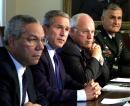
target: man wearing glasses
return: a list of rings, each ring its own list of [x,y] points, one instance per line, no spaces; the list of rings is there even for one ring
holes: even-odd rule
[[[5,29],[5,34],[3,39],[4,43],[4,47],[0,47],[0,96],[1,94],[0,101],[0,106],[45,106],[47,103],[43,97],[38,95],[38,93],[34,87],[33,81],[32,74],[28,67],[29,65],[33,65],[37,64],[44,48],[45,41],[43,28],[42,27],[38,21],[32,17],[27,15],[17,15],[12,18],[9,22]]]
[[[35,83],[40,92],[44,94],[48,99],[50,103],[54,104],[55,103],[67,102],[80,101],[92,100],[98,98],[98,97],[101,93],[101,88],[97,82],[91,81],[88,83],[81,84],[72,79],[68,74],[66,74],[63,64],[60,57],[59,58],[58,52],[57,50],[63,47],[67,39],[70,28],[69,15],[59,10],[51,10],[46,13],[44,18],[43,25],[46,33],[46,37],[48,41],[43,52],[43,55],[42,55],[38,64],[31,67],[32,69],[33,74]]]
[[[61,57],[65,67],[66,71],[72,78],[81,83],[88,82],[92,80],[93,78],[96,82],[97,80],[101,86],[104,86],[109,80],[109,71],[107,67],[104,63],[103,57],[102,56],[102,52],[100,46],[95,43],[94,42],[94,38],[95,28],[93,19],[87,14],[81,13],[74,15],[71,20],[71,26],[70,35],[68,39],[66,44],[64,46],[61,51]]]

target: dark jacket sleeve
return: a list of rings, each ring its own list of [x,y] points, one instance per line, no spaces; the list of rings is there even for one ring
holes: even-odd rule
[[[105,57],[105,54],[104,57],[105,58],[106,58],[106,60],[108,66],[111,72],[110,71],[110,76],[114,76],[115,78],[115,73],[117,78],[117,76],[120,77],[130,77],[130,53],[127,48],[124,42],[122,36],[124,36],[120,33],[116,33],[115,36],[116,45],[114,48],[113,44],[108,36],[108,33],[104,30],[103,26],[98,26],[98,28],[100,31],[95,38],[97,42],[101,45],[102,50],[103,50],[105,49],[104,45],[108,45],[107,46],[111,52],[112,54],[112,55],[108,57]],[[118,68],[116,69],[113,68],[113,65],[117,65]]]
[[[40,104],[42,106],[48,106],[49,104],[49,103],[46,97],[42,94],[40,94],[40,93],[37,88],[36,88],[34,84],[34,80],[32,75],[32,71],[28,68],[26,70],[26,75],[28,75],[27,79],[28,81],[28,86],[29,84],[28,89],[28,91],[29,101],[33,103]]]
[[[86,67],[84,69],[81,63],[81,61],[80,57],[79,57],[75,55],[71,56],[62,54],[62,56],[61,56],[67,72],[71,77],[80,83],[84,84],[84,83],[88,82],[93,79],[97,81],[98,81],[101,86],[105,85],[109,80],[109,70],[105,63],[104,64],[103,66],[100,65],[98,61],[94,58],[91,58],[88,63]],[[105,81],[102,81],[103,80]]]
[[[1,94],[0,101],[0,105],[3,106],[1,105],[6,106],[14,106],[12,105],[16,106],[14,103],[18,104],[17,105],[19,104],[14,101],[13,103],[13,96],[11,99],[11,95],[14,95],[12,94],[11,94],[11,90],[13,94],[13,89],[15,89],[13,86],[11,87],[12,78],[11,80],[10,77],[4,73],[5,72],[0,71],[0,96]]]
[[[119,69],[118,73],[120,77],[130,77],[130,53],[124,44],[120,55],[118,65],[119,63]]]
[[[75,48],[77,47],[70,41],[72,40],[68,40],[67,42],[61,51],[60,54],[61,57],[67,73],[74,79],[79,82],[83,84],[84,83],[88,82],[93,79],[97,79],[102,73],[100,69],[99,70],[100,66],[100,63],[94,58],[93,57],[88,60],[87,63],[86,67],[83,66],[83,59],[79,50]]]

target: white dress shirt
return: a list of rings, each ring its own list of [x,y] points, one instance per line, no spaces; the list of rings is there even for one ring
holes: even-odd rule
[[[53,58],[56,51],[53,49],[51,47],[48,43],[46,46],[50,57],[51,59],[51,61],[53,65],[54,70],[55,72],[55,66],[54,59]]]
[[[86,94],[84,89],[80,90],[77,90],[77,101],[86,101],[87,99]],[[54,62],[53,57],[56,51],[53,49],[51,47],[48,43],[46,46],[50,57],[53,65],[54,70],[55,72],[55,66]]]
[[[23,67],[13,56],[9,53],[15,65],[17,72],[19,81],[20,91],[20,106],[21,106],[22,98],[22,87],[23,89],[22,82],[22,77],[24,73],[24,72],[26,69],[26,67]],[[25,103],[27,103],[29,100],[27,92],[26,93]]]

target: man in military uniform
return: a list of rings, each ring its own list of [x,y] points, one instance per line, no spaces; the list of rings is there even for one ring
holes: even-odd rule
[[[103,10],[103,11],[101,19],[102,23],[102,25],[97,28],[99,31],[99,32],[95,38],[97,42],[101,45],[103,51],[103,55],[108,65],[110,70],[111,70],[111,78],[118,77],[116,76],[125,77],[130,77],[130,53],[126,47],[125,47],[121,34],[120,35],[119,31],[121,27],[122,21],[122,10],[117,4],[113,4],[113,3],[109,5]]]

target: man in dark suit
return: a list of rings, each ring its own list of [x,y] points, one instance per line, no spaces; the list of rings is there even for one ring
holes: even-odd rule
[[[0,97],[0,106],[44,106],[48,103],[47,102],[43,97],[43,96],[38,93],[34,86],[32,74],[30,70],[28,69],[28,65],[32,65],[37,64],[42,53],[42,51],[44,47],[44,32],[42,27],[38,21],[34,18],[30,16],[26,15],[17,15],[12,18],[9,22],[5,29],[4,42],[4,47],[0,47]],[[23,83],[22,79],[24,79],[23,74],[26,78],[25,82],[26,81],[24,85],[21,83]],[[26,87],[24,87],[25,84]],[[25,88],[25,90],[22,89]]]
[[[100,46],[95,43],[94,42],[94,37],[95,27],[93,19],[87,14],[81,13],[74,15],[71,19],[71,26],[70,35],[68,39],[66,44],[63,47],[61,51],[61,57],[63,61],[66,71],[71,77],[80,83],[83,83],[88,82],[93,79],[97,81],[102,86],[104,86],[109,80],[109,70],[105,63],[103,61],[102,54]]]
[[[119,76],[122,77],[130,77],[130,53],[125,46],[123,42],[121,33],[119,33],[120,27],[121,29],[122,17],[122,10],[117,4],[113,4],[113,3],[109,5],[103,10],[103,11],[101,19],[102,23],[102,26],[98,26],[97,30],[98,28],[99,32],[96,37],[95,36],[97,42],[100,44],[103,51],[103,55],[108,65],[111,72],[111,78]]]
[[[65,43],[68,36],[69,31],[70,27],[69,18],[68,14],[58,10],[53,10],[46,13],[44,19],[44,27],[46,34],[45,34],[48,41],[47,45],[46,45],[42,55],[38,64],[34,66],[31,66],[32,72],[33,70],[33,74],[35,81],[35,83],[40,92],[41,93],[45,94],[48,99],[51,103],[60,102],[74,101],[79,100],[77,101],[87,100],[91,100],[96,98],[101,94],[100,89],[101,91],[101,88],[97,82],[96,84],[93,80],[86,84],[80,84],[72,79],[71,77],[66,74],[64,67],[60,58],[58,55],[56,50],[59,48],[62,48]],[[56,56],[57,58],[57,63],[59,63],[59,67],[58,64],[56,67],[56,63],[54,57]],[[59,73],[59,75],[56,74]],[[77,90],[80,89],[82,90]]]

